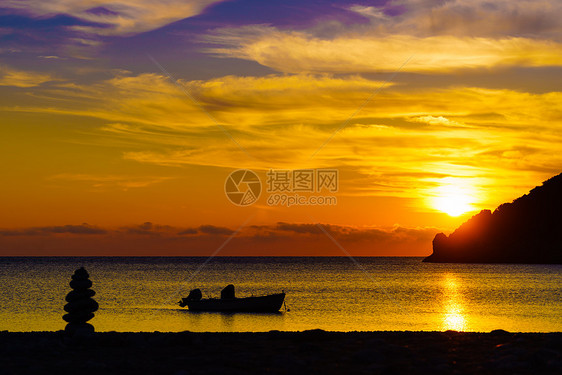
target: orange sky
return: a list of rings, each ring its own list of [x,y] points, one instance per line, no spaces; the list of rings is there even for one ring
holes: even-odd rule
[[[560,19],[562,7],[558,1],[497,1],[492,8],[487,2],[458,0],[444,3],[422,1],[332,2],[328,5],[278,3],[257,8],[252,1],[179,2],[175,8],[134,1],[124,8],[107,1],[72,2],[27,0],[4,8],[0,68],[0,169],[0,255],[207,255],[228,241],[217,255],[344,255],[338,244],[354,255],[429,255],[433,236],[440,231],[450,232],[474,213],[512,200],[561,171],[562,111],[562,47]],[[337,197],[337,205],[268,206],[267,172],[271,170],[332,169],[339,171],[339,191],[301,194]],[[263,184],[260,200],[243,208],[232,204],[224,194],[225,181],[231,172],[242,168],[256,172]]]

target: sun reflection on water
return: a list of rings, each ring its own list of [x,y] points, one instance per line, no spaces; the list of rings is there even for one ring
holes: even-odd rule
[[[443,282],[442,282],[444,298],[444,304],[442,320],[442,329],[445,330],[466,331],[467,327],[466,317],[464,311],[462,296],[459,290],[459,283],[455,275],[449,273],[444,275]]]

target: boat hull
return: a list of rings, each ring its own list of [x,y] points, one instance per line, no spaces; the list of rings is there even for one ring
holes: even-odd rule
[[[279,293],[265,296],[227,299],[212,299],[190,300],[184,300],[185,305],[186,304],[190,311],[207,311],[230,312],[278,312],[281,308],[285,297],[285,293]]]

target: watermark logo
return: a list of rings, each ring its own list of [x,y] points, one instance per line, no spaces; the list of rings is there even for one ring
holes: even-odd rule
[[[296,169],[294,170],[269,170],[266,174],[266,203],[270,206],[284,206],[288,207],[298,205],[337,205],[337,198],[332,195],[325,195],[325,193],[336,193],[339,188],[339,174],[337,169]],[[227,178],[225,184],[225,193],[229,200],[237,206],[248,206],[256,202],[261,195],[262,185],[258,175],[250,170],[243,169],[232,172]],[[323,193],[315,195],[310,193]]]
[[[261,182],[257,174],[250,170],[242,169],[232,172],[227,178],[225,182],[225,194],[232,203],[239,206],[247,206],[251,205],[257,201],[261,194],[262,187],[261,186]]]

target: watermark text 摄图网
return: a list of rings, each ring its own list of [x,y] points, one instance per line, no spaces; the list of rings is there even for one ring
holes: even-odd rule
[[[292,170],[269,170],[267,173],[267,193],[273,193],[300,192],[337,192],[339,188],[339,171],[336,169],[296,169]]]

